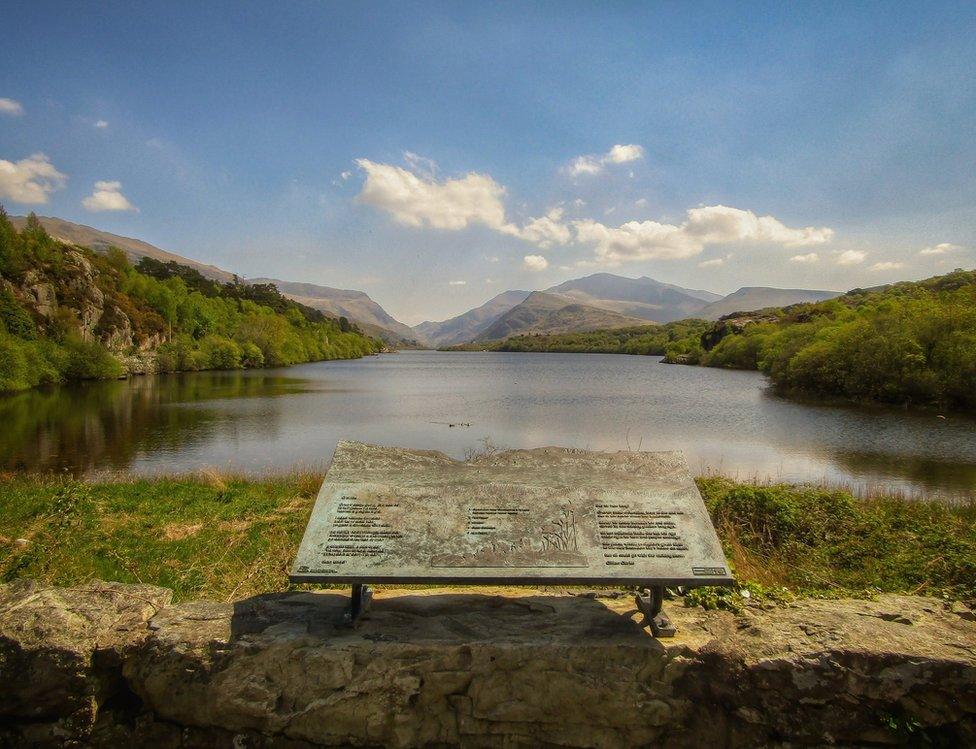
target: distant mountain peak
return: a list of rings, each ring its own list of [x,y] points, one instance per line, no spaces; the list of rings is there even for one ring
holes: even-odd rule
[[[747,312],[772,307],[781,307],[804,302],[817,302],[841,296],[843,292],[824,290],[788,289],[760,286],[745,286],[723,298],[704,307],[698,315],[704,319],[716,320],[726,315],[738,312]]]

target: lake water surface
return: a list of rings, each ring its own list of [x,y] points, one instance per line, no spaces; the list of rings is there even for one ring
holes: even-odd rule
[[[303,465],[324,467],[339,439],[441,450],[457,458],[482,447],[486,438],[499,447],[567,446],[600,450],[684,450],[694,473],[718,472],[743,478],[844,482],[865,489],[882,486],[915,493],[955,498],[976,496],[976,420],[952,416],[946,419],[895,409],[867,409],[798,403],[772,394],[764,377],[756,373],[660,364],[655,357],[607,355],[405,352],[359,360],[315,363],[286,369],[174,374],[39,390],[0,398],[0,466],[6,469],[56,469],[79,473],[109,469],[147,473],[184,471],[209,467],[257,472]]]

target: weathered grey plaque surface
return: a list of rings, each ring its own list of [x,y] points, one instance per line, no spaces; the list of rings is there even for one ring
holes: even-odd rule
[[[319,494],[290,576],[294,582],[345,583],[639,584],[712,585],[731,584],[728,565],[700,495],[681,452],[633,452],[599,453],[559,448],[505,451],[460,463],[441,453],[340,442]]]

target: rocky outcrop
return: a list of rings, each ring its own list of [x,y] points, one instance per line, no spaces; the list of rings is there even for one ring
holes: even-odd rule
[[[481,589],[472,592],[394,591],[379,594],[369,617],[356,631],[338,625],[347,596],[340,592],[273,594],[231,603],[196,602],[168,605],[169,592],[158,588],[97,583],[70,590],[20,583],[0,592],[0,712],[4,739],[12,745],[278,746],[283,747],[344,746],[566,746],[570,747],[819,745],[938,744],[961,746],[976,744],[976,624],[968,608],[925,598],[884,596],[875,601],[804,601],[787,607],[752,608],[738,615],[669,605],[679,636],[657,641],[638,625],[630,596]]]
[[[709,329],[702,334],[700,340],[703,350],[709,351],[729,335],[739,335],[750,325],[765,323],[777,323],[777,317],[769,315],[742,313],[737,314],[723,317],[712,325]]]
[[[152,373],[158,370],[157,349],[167,339],[160,331],[138,330],[133,318],[126,311],[124,297],[103,291],[99,284],[99,270],[80,249],[67,248],[64,252],[63,263],[56,268],[46,267],[32,268],[24,272],[16,283],[10,279],[0,278],[0,290],[8,291],[32,319],[39,330],[49,333],[68,325],[74,327],[82,340],[99,343],[109,350],[121,364],[124,372],[131,375]]]

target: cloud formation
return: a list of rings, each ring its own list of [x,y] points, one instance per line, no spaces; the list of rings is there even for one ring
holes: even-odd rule
[[[94,212],[117,211],[126,211],[139,212],[121,192],[121,183],[117,181],[96,181],[92,194],[82,200],[82,204],[87,211]]]
[[[548,211],[544,216],[530,219],[528,223],[520,229],[514,226],[506,227],[504,233],[509,233],[544,249],[548,249],[555,245],[565,245],[571,241],[572,235],[569,227],[561,221],[565,210],[559,206]]]
[[[949,243],[939,243],[939,244],[927,247],[919,251],[919,254],[924,256],[941,255],[963,249],[960,245]]]
[[[506,190],[489,176],[472,172],[460,178],[439,181],[431,175],[421,175],[393,165],[377,163],[367,159],[359,159],[355,162],[366,174],[366,180],[357,198],[361,202],[382,209],[391,215],[397,222],[407,226],[452,230],[460,230],[479,224],[501,231],[506,227],[505,212],[502,200]]]
[[[472,172],[458,178],[438,178],[435,173],[436,164],[409,152],[406,157],[412,169],[360,159],[356,163],[367,176],[357,200],[385,211],[396,221],[406,226],[458,231],[476,225],[484,226],[501,234],[518,238],[543,250],[571,244],[591,245],[594,251],[594,259],[582,263],[593,266],[615,266],[625,262],[653,259],[681,259],[696,256],[707,246],[749,243],[797,248],[820,245],[831,241],[834,231],[826,227],[791,228],[772,216],[759,216],[751,211],[722,205],[704,206],[688,209],[684,223],[674,224],[651,221],[630,221],[614,227],[592,219],[566,221],[563,206],[555,206],[542,216],[529,218],[522,226],[508,219],[503,201],[507,190],[489,175]],[[615,146],[600,160],[616,163],[640,158],[644,151],[638,146]],[[524,267],[542,270],[541,255],[529,255]]]
[[[626,163],[642,159],[644,155],[644,150],[642,146],[634,144],[616,144],[606,154],[598,155],[585,155],[575,158],[565,170],[570,176],[593,175],[601,173],[607,165]]]
[[[452,280],[447,283],[451,286],[463,286],[467,285],[467,281],[463,280]]]
[[[48,202],[48,197],[51,192],[64,187],[68,177],[56,169],[44,153],[36,153],[17,162],[0,159],[0,196],[19,203],[32,204],[43,204]]]
[[[548,267],[549,263],[545,257],[540,255],[526,255],[523,259],[523,267],[528,270],[533,271],[543,271]]]
[[[94,123],[94,127],[98,129],[105,129],[109,127],[109,122],[103,119],[99,119]]]
[[[838,254],[836,261],[838,265],[848,266],[862,263],[866,259],[867,253],[863,251],[855,250],[847,250]]]
[[[883,262],[878,262],[869,267],[869,270],[874,271],[883,271],[899,269],[904,267],[906,263],[894,261],[887,261]]]
[[[811,264],[819,261],[819,255],[815,252],[811,252],[812,253],[794,255],[790,258],[790,262],[802,264]]]
[[[751,211],[720,205],[688,209],[686,221],[679,225],[649,221],[631,221],[614,228],[592,220],[575,221],[574,225],[578,241],[595,245],[597,264],[618,265],[622,262],[653,259],[682,259],[698,255],[706,245],[739,243],[774,244],[790,247],[800,247],[823,244],[831,240],[834,233],[832,229],[823,227],[790,228],[771,216],[758,216]]]
[[[24,111],[22,104],[16,100],[0,97],[0,114],[11,116],[19,116],[23,115]]]

